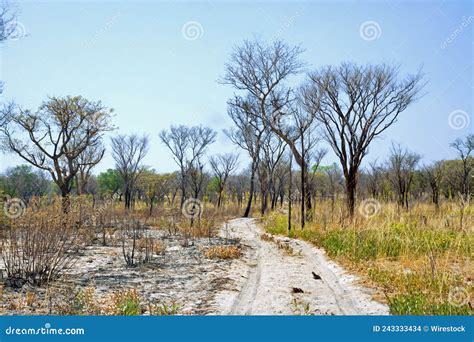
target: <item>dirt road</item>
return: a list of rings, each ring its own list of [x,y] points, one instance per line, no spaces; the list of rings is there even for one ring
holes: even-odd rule
[[[306,242],[282,237],[276,238],[272,241],[262,240],[262,231],[253,219],[236,219],[229,222],[223,234],[233,238],[239,238],[244,248],[244,258],[233,266],[230,275],[234,280],[236,287],[233,291],[226,291],[219,294],[216,298],[216,305],[220,308],[218,314],[245,315],[284,315],[305,314],[328,315],[355,315],[388,314],[388,307],[371,299],[371,291],[355,284],[357,277],[349,275],[338,265],[328,260],[323,251],[314,247]]]

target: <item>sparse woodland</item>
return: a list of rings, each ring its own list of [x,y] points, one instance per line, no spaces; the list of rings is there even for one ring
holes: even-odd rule
[[[219,233],[227,220],[238,217],[257,217],[268,234],[282,235],[305,240],[324,249],[329,256],[360,276],[363,282],[377,288],[377,299],[389,305],[392,314],[472,314],[474,223],[474,135],[461,136],[448,147],[458,156],[451,160],[426,161],[416,147],[393,141],[389,156],[372,161],[369,148],[382,135],[390,140],[390,129],[409,106],[422,97],[426,79],[421,71],[408,75],[402,74],[397,66],[346,64],[309,68],[301,57],[302,47],[289,45],[283,41],[265,42],[254,40],[238,44],[222,67],[219,83],[234,90],[234,97],[227,99],[227,114],[234,124],[220,133],[211,127],[174,125],[151,136],[139,134],[123,135],[114,124],[113,104],[91,101],[81,96],[60,94],[45,99],[39,108],[25,108],[19,103],[2,104],[0,133],[1,153],[20,157],[24,164],[8,169],[0,176],[0,230],[1,314],[50,313],[70,314],[155,315],[206,313],[204,309],[177,301],[171,289],[164,299],[155,300],[135,289],[120,287],[125,273],[173,272],[169,249],[180,248],[190,267],[211,267],[216,263],[230,264],[242,254],[240,243]],[[75,282],[79,265],[85,268],[95,252],[113,255],[111,286],[107,288],[84,282]],[[176,166],[175,173],[163,173],[147,167],[143,161],[152,144],[163,144],[170,154],[156,158],[172,158]],[[208,153],[218,134],[226,136],[241,152],[215,155]],[[106,153],[113,157],[115,167],[103,172],[95,171]],[[305,76],[302,84],[293,84],[293,76]],[[324,162],[329,155],[337,156],[335,164]],[[0,39],[8,40],[8,32],[0,31]],[[108,266],[91,261],[95,268]]]

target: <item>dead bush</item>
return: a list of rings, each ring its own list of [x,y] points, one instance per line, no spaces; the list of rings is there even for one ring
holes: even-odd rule
[[[5,286],[21,287],[27,282],[33,285],[41,285],[57,278],[71,267],[74,263],[82,246],[78,240],[77,216],[72,211],[65,216],[59,208],[53,208],[36,212],[28,211],[25,215],[10,222],[0,241],[0,252],[7,275]]]
[[[145,263],[151,260],[154,249],[154,240],[146,231],[145,226],[137,220],[132,219],[130,220],[125,220],[122,224],[121,228],[122,250],[125,261],[128,266],[136,266],[141,263]]]

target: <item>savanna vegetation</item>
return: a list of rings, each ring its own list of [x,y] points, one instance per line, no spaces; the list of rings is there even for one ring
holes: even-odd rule
[[[225,221],[237,217],[259,217],[268,234],[280,234],[305,240],[325,249],[327,254],[360,275],[362,280],[378,288],[378,299],[387,303],[392,314],[472,314],[473,268],[473,245],[474,135],[461,136],[450,145],[457,157],[451,160],[425,161],[414,146],[405,146],[393,141],[390,155],[369,164],[370,146],[383,134],[390,137],[390,128],[410,105],[421,97],[425,79],[422,72],[403,76],[397,66],[348,63],[323,67],[303,74],[307,68],[301,57],[302,48],[279,40],[270,43],[254,40],[237,45],[224,66],[219,82],[235,91],[233,97],[227,100],[228,115],[234,124],[221,133],[210,127],[174,125],[151,136],[139,134],[120,134],[114,124],[114,111],[106,104],[79,96],[56,95],[48,98],[36,109],[27,109],[16,103],[4,104],[0,116],[0,134],[2,153],[18,156],[25,163],[8,169],[0,176],[0,193],[3,208],[0,214],[0,247],[3,294],[8,293],[1,309],[10,313],[45,313],[135,315],[144,313],[162,315],[186,313],[185,303],[151,301],[135,290],[118,287],[109,293],[100,292],[92,286],[77,288],[57,285],[73,276],[78,259],[95,246],[119,254],[122,270],[141,270],[163,262],[168,250],[177,244],[197,258],[211,262],[228,262],[241,256],[239,243],[217,234]],[[162,173],[144,164],[151,144],[164,144],[176,165],[176,172]],[[217,155],[207,152],[219,133],[225,135],[236,147],[235,152]],[[107,152],[114,158],[114,167],[102,172],[95,172]],[[338,162],[329,165],[323,161],[330,152]],[[301,84],[292,84],[292,76],[306,76]],[[8,32],[0,29],[0,39],[8,40]]]

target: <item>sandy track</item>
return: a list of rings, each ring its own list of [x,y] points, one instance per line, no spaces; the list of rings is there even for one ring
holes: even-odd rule
[[[353,315],[388,314],[388,307],[373,300],[369,289],[356,285],[357,277],[348,274],[338,265],[328,260],[323,251],[314,247],[306,242],[277,236],[274,241],[265,241],[260,238],[262,232],[253,219],[236,219],[229,222],[226,229],[226,235],[235,238],[239,238],[244,248],[244,257],[241,262],[234,264],[231,271],[231,275],[236,285],[235,291],[225,291],[216,297],[217,314],[245,315],[283,315],[306,314],[333,315]],[[277,244],[290,246],[293,252],[289,253],[283,248],[278,248]],[[304,293],[294,293],[292,288],[300,288]],[[312,272],[316,273],[322,279],[314,279]]]

